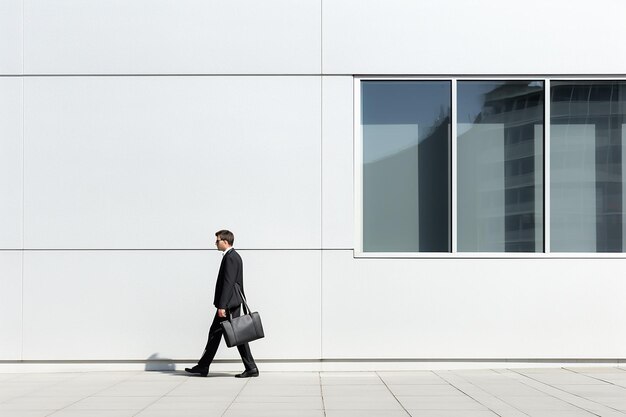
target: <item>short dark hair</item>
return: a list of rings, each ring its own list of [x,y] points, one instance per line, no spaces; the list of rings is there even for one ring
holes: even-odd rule
[[[220,230],[215,233],[215,235],[218,239],[222,240],[227,241],[231,247],[234,243],[234,235],[231,231],[227,230]]]

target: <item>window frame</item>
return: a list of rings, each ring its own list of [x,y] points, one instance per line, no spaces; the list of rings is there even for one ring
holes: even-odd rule
[[[354,225],[354,248],[353,253],[355,258],[401,258],[408,259],[415,258],[448,259],[504,259],[508,258],[555,259],[584,258],[595,259],[626,259],[626,251],[621,253],[599,252],[551,252],[550,243],[550,173],[551,81],[626,81],[626,77],[605,75],[581,76],[510,75],[434,76],[377,76],[355,75],[353,79],[353,133]],[[451,85],[450,168],[450,232],[451,252],[363,252],[363,149],[361,123],[361,81],[450,81]],[[498,81],[540,81],[544,82],[543,165],[543,178],[544,252],[458,252],[457,245],[457,81],[490,81]]]

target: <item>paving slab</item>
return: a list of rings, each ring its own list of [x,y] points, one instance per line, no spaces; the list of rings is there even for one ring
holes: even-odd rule
[[[183,372],[85,372],[0,375],[0,417],[533,417],[626,417],[626,370],[618,367],[571,368],[508,369],[362,372],[263,372],[258,378],[234,379],[234,373],[216,373],[207,378],[191,377]]]

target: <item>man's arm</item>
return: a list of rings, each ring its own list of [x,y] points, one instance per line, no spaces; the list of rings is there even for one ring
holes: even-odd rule
[[[233,293],[235,290],[236,277],[237,269],[237,262],[233,256],[226,256],[223,274],[224,279],[223,284],[222,291],[219,298],[218,305],[218,309],[226,309],[229,307],[227,303],[232,299]]]

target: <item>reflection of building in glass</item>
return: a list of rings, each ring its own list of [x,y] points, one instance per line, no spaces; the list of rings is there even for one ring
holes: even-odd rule
[[[402,82],[370,81],[363,83],[362,95],[363,99],[362,131],[363,137],[363,247],[365,251],[394,252],[447,252],[451,251],[450,181],[450,82]]]
[[[552,138],[551,142],[552,180],[552,247],[557,251],[621,252],[624,246],[623,219],[624,196],[622,168],[626,94],[624,83],[605,81],[554,81],[551,90],[551,112]]]
[[[419,198],[424,201],[430,201],[430,204],[420,207],[419,217],[420,225],[420,251],[451,251],[450,239],[451,219],[449,197],[451,191],[449,158],[450,150],[450,124],[449,109],[446,109],[446,113],[441,112],[440,116],[422,137],[419,144],[420,151],[418,155],[419,159]]]
[[[509,252],[534,252],[543,250],[543,228],[541,223],[543,214],[542,184],[543,108],[543,83],[534,82],[526,83],[515,82],[500,85],[484,95],[483,109],[473,123],[499,125],[504,127],[503,157],[495,163],[504,163],[504,251]]]
[[[422,252],[450,252],[450,182],[449,178],[450,128],[450,118],[448,113],[435,120],[433,125],[419,129],[419,142],[413,145],[363,165],[364,185],[364,216],[366,223],[363,231],[371,239],[365,242],[367,249],[378,246],[387,248],[391,245],[398,245],[398,252],[409,248]],[[393,232],[394,236],[386,237],[388,232]],[[382,135],[377,140],[388,139]],[[381,238],[392,240],[380,242]],[[364,132],[369,128],[364,125]]]

